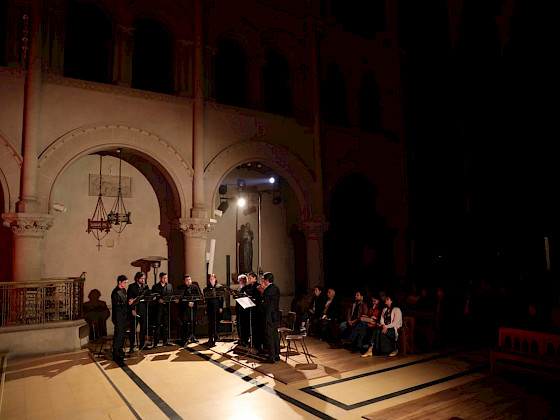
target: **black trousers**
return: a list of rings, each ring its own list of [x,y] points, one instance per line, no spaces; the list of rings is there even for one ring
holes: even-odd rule
[[[159,342],[159,337],[161,336],[164,344],[167,344],[169,337],[169,304],[164,303],[158,305],[157,313],[155,329],[154,334],[154,346]]]
[[[130,321],[130,333],[129,338],[130,344],[130,348],[131,352],[134,348],[136,339],[136,331],[138,327],[140,328],[138,337],[139,341],[139,347],[142,348],[145,344],[147,332],[147,323],[146,314],[138,314],[137,318],[131,315],[129,319]]]
[[[209,306],[207,310],[208,320],[208,339],[210,342],[214,342],[218,340],[217,328],[218,316],[218,308],[210,307]]]
[[[185,343],[190,335],[194,335],[196,323],[197,309],[193,307],[193,308],[188,307],[183,311],[182,309],[179,314],[180,328],[181,329],[180,334],[181,343]]]
[[[264,333],[265,337],[265,350],[268,350],[269,353],[268,358],[274,361],[280,354],[280,340],[278,332],[279,323],[273,323],[265,321],[265,329]]]
[[[123,319],[118,319],[114,325],[113,353],[113,360],[121,363],[124,359],[124,348],[123,350],[125,340],[126,326],[125,318]]]

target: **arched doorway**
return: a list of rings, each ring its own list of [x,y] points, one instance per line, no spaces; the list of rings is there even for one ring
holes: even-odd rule
[[[299,224],[313,216],[312,195],[314,191],[314,182],[308,170],[297,156],[282,148],[263,141],[254,140],[233,145],[215,157],[205,170],[206,191],[213,191],[211,202],[214,206],[212,211],[220,206],[224,194],[220,194],[220,186],[225,183],[234,185],[228,187],[228,193],[234,195],[238,193],[237,180],[247,178],[246,186],[250,186],[248,172],[257,173],[253,176],[265,184],[270,174],[260,174],[256,171],[248,169],[247,165],[260,164],[272,171],[283,182],[280,194],[276,196],[272,193],[262,194],[262,213],[263,219],[262,244],[262,269],[274,272],[283,297],[280,304],[289,309],[297,284],[306,283],[307,279],[293,277],[302,275],[301,270],[295,271],[296,257],[300,259],[307,257],[306,238],[302,241],[293,241],[294,231],[299,231]],[[223,245],[216,244],[216,258],[226,258],[219,256],[218,247],[229,250],[231,266],[235,267],[236,244],[236,221],[234,204],[230,200],[228,208],[218,221],[213,232],[208,235],[209,240],[222,238]],[[242,214],[238,221],[237,228],[248,222],[252,228],[257,225],[256,213]],[[317,254],[307,263],[315,267],[322,267],[322,256]],[[224,269],[222,277],[227,276]],[[321,281],[314,278],[313,283]],[[270,218],[267,223],[265,216]]]
[[[111,291],[117,275],[124,274],[130,277],[140,268],[131,266],[131,261],[148,256],[162,256],[170,260],[160,269],[170,273],[171,281],[178,283],[185,270],[184,243],[182,232],[173,228],[177,219],[184,217],[191,205],[192,170],[174,149],[161,139],[143,130],[123,125],[106,124],[99,126],[88,126],[73,131],[60,138],[44,151],[39,160],[39,189],[43,198],[39,205],[46,210],[56,202],[66,205],[67,213],[57,214],[53,227],[45,235],[45,258],[54,253],[53,259],[44,258],[45,273],[49,276],[66,276],[75,274],[66,270],[77,269],[80,262],[89,263],[93,271],[85,276],[93,282],[104,282],[104,290]],[[92,217],[97,196],[88,194],[89,174],[99,174],[99,154],[105,154],[102,174],[118,175],[117,149],[122,150],[118,155],[122,160],[123,175],[132,178],[133,197],[124,200],[131,202],[130,207],[132,225],[126,228],[119,240],[113,237],[113,243],[104,243],[99,252],[96,247],[97,242],[86,234],[88,218]],[[69,256],[80,246],[90,254],[87,260],[81,256],[74,258],[71,263],[55,250],[49,251],[50,247],[67,247],[67,243],[76,245],[69,249]],[[111,207],[114,198],[109,197],[106,206]],[[113,140],[109,144],[101,142],[99,138]],[[75,203],[77,196],[83,199]],[[74,202],[72,207],[67,202]]]

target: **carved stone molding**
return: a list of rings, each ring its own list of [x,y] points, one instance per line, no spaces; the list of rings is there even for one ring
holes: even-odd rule
[[[139,98],[178,104],[188,104],[192,102],[192,99],[185,97],[180,97],[173,95],[169,95],[135,89],[125,86],[113,85],[76,79],[60,76],[60,74],[56,72],[43,73],[43,83],[54,84],[82,89]]]
[[[321,238],[329,226],[325,219],[324,215],[313,215],[312,218],[298,222],[298,227],[305,235],[308,240],[317,240]]]
[[[22,237],[31,237],[42,238],[47,230],[52,227],[55,216],[49,214],[35,213],[7,213],[2,215],[3,225],[11,228],[15,236]]]
[[[174,226],[182,232],[186,237],[201,238],[206,238],[208,233],[213,230],[216,220],[207,218],[181,218],[174,221]]]

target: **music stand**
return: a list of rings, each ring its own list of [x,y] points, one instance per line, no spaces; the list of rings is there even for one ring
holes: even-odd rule
[[[170,343],[171,335],[171,308],[169,304],[172,300],[174,302],[179,300],[182,296],[179,294],[174,294],[172,295],[167,295],[162,297],[163,303],[168,305],[168,334],[167,341],[168,345]]]
[[[204,298],[205,300],[209,299],[218,298],[224,298],[226,292],[229,288],[225,286],[219,287],[207,287],[203,290]],[[214,318],[214,336],[209,338],[210,341],[216,342],[220,341],[219,336],[217,330],[217,314]]]
[[[137,312],[137,308],[139,304],[141,304],[150,293],[150,292],[149,288],[146,288],[140,295],[135,298],[134,299],[130,306],[134,306],[134,307]],[[136,343],[138,343],[138,347],[140,350],[139,338],[137,328],[137,320],[136,318],[140,316],[137,314],[134,318],[133,329],[134,327],[134,335],[136,339]],[[133,350],[134,349],[130,349],[129,351]],[[147,329],[147,325],[146,323],[146,327]]]
[[[194,306],[189,306],[190,314],[188,323],[190,324],[190,334],[188,338],[187,337],[187,342],[192,343],[197,343],[198,341],[194,333],[195,322],[194,315],[193,310],[194,312]],[[180,300],[182,302],[188,302],[186,303],[194,302],[202,300],[202,295],[200,294],[200,290],[197,286],[197,294],[187,295],[188,296],[183,295]]]
[[[240,305],[244,310],[247,309],[249,313],[249,324],[250,342],[249,349],[244,356],[252,355],[254,358],[256,355],[253,345],[252,322],[252,313],[253,311],[249,308],[256,307],[255,303],[254,303],[250,297],[240,297],[238,298],[234,298]]]

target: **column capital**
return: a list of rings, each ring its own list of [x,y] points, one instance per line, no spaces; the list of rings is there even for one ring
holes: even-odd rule
[[[199,238],[206,238],[208,233],[213,229],[216,223],[216,219],[204,218],[179,218],[174,221],[174,227],[178,229],[182,232],[184,236],[188,237]]]
[[[55,216],[49,214],[35,213],[2,213],[3,225],[11,228],[15,236],[20,237],[30,237],[43,238],[46,231],[53,226]]]
[[[320,238],[329,226],[325,220],[325,216],[321,214],[316,214],[311,217],[304,220],[299,221],[298,224],[299,229],[305,234],[306,238],[311,239],[316,239]]]

